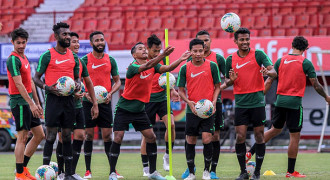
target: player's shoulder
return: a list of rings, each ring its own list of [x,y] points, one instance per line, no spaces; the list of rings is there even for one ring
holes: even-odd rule
[[[17,62],[19,61],[20,63],[20,59],[16,56],[12,54],[7,58],[7,62],[5,63],[10,64],[12,64],[14,59],[15,62]]]
[[[110,61],[115,61],[115,58],[109,54],[108,54]]]
[[[88,54],[84,55],[81,59],[82,60],[87,60],[88,58]]]
[[[233,54],[230,54],[226,59],[227,61],[232,59]]]
[[[43,53],[41,54],[41,58],[46,57],[50,57],[51,55],[49,48],[48,50],[47,50]]]
[[[210,62],[210,66],[212,67],[213,66],[217,66],[217,64],[215,62],[211,61]]]
[[[255,50],[255,55],[258,56],[259,55],[263,55],[267,56],[265,52],[264,51],[259,49],[255,49],[254,52]]]
[[[312,66],[313,66],[313,64],[309,59],[305,58],[303,61],[303,65]]]

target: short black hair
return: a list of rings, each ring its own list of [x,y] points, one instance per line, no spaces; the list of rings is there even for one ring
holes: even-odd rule
[[[92,39],[94,35],[101,34],[104,36],[103,32],[99,31],[95,31],[91,33],[89,37],[91,42],[92,42]]]
[[[234,34],[235,39],[237,40],[238,38],[238,34],[249,34],[250,37],[250,33],[249,29],[242,27],[238,29]]]
[[[152,34],[149,38],[148,36],[147,42],[148,48],[151,48],[154,43],[156,46],[157,46],[161,44],[161,40],[154,34]]]
[[[139,42],[135,44],[131,49],[131,53],[133,56],[133,52],[134,54],[136,50],[136,46],[140,44],[144,44],[141,42]]]
[[[297,36],[293,39],[292,46],[292,47],[301,51],[305,51],[308,47],[309,46],[308,41],[307,39],[302,36]]]
[[[19,37],[23,38],[27,40],[28,40],[29,35],[27,31],[25,29],[21,28],[19,28],[15,29],[15,30],[11,32],[12,41],[14,41]]]
[[[70,35],[71,37],[75,36],[76,37],[79,39],[79,35],[75,32],[71,32]]]
[[[199,45],[199,44],[203,46],[204,49],[204,42],[202,40],[198,39],[194,38],[196,39],[191,40],[189,44],[189,50],[191,50],[194,45]]]
[[[206,35],[210,36],[209,32],[206,30],[203,30],[199,31],[196,35],[196,39],[197,37],[197,36],[202,35]]]
[[[57,24],[53,25],[53,29],[52,29],[54,33],[58,35],[59,33],[59,29],[62,28],[70,28],[70,24],[69,26],[68,24],[63,22],[58,22],[60,23],[55,23]]]

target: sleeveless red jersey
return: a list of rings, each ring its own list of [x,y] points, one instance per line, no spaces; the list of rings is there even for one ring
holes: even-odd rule
[[[46,85],[50,86],[54,84],[60,77],[65,76],[71,77],[74,81],[74,68],[76,63],[74,57],[74,56],[71,50],[67,48],[67,50],[66,54],[61,54],[57,52],[54,48],[50,48],[52,49],[49,49],[51,57],[50,61],[45,72],[45,81]]]
[[[239,57],[237,53],[232,54],[232,67],[236,73],[237,72],[238,72],[238,76],[236,80],[234,82],[234,94],[243,94],[252,93],[265,90],[264,89],[264,81],[262,73],[260,73],[261,68],[257,62],[256,59],[255,55],[255,51],[254,49],[250,49],[250,51],[247,56],[243,57]]]
[[[281,58],[281,62],[278,71],[278,81],[277,94],[281,95],[292,96],[296,96],[303,97],[304,95],[306,84],[306,76],[303,70],[303,66],[302,65],[305,58],[305,57],[301,56],[291,55],[286,55]]]
[[[216,54],[216,52],[211,51],[210,55],[209,55],[206,57],[204,58],[206,59],[216,63],[218,65]]]
[[[110,92],[112,88],[111,79],[111,63],[109,55],[106,53],[104,53],[104,55],[102,59],[96,59],[92,53],[88,53],[87,56],[88,61],[86,66],[90,77],[92,81],[94,86],[100,85],[106,88],[108,92]]]
[[[15,52],[13,52],[9,55],[11,56],[12,55],[18,58],[21,62],[20,72],[23,84],[28,93],[30,93],[32,92],[31,83],[31,70],[29,62],[25,55],[24,54],[24,58],[23,58]],[[20,94],[17,87],[16,86],[11,74],[10,73],[7,68],[7,72],[9,83],[9,94],[12,95]]]
[[[147,103],[150,101],[151,90],[153,77],[155,73],[155,70],[156,69],[152,68],[145,71],[139,72],[141,73],[136,74],[131,78],[130,79],[126,78],[125,83],[124,91],[122,95],[125,99],[130,100],[138,100],[142,102]],[[133,63],[137,64],[139,63],[135,62]]]
[[[164,89],[159,86],[158,80],[161,74],[159,73],[155,73],[152,81],[152,88],[151,93],[156,93],[164,91]],[[164,64],[163,60],[158,63],[163,65],[164,65]]]
[[[214,86],[214,84],[211,69],[210,62],[209,60],[205,60],[205,62],[200,66],[196,66],[192,64],[192,61],[187,62],[186,65],[186,77],[188,96],[189,100],[196,102],[202,99],[207,99],[211,101],[213,100]]]

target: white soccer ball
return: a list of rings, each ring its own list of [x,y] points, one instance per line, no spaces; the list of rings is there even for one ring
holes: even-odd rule
[[[162,73],[164,74],[161,74],[158,80],[158,83],[161,88],[166,89],[166,73]],[[169,73],[169,81],[171,90],[173,88],[174,88],[176,81],[175,76],[173,74]]]
[[[51,166],[55,172],[57,178],[58,174],[58,164],[55,162],[50,162],[49,166]]]
[[[43,165],[41,166],[36,170],[35,175],[36,179],[39,180],[55,180],[56,178],[56,174],[54,170],[51,166],[47,165]]]
[[[248,174],[250,175],[248,176],[252,176],[255,170],[256,164],[254,161],[250,161],[246,164],[246,169]]]
[[[105,87],[101,86],[95,86],[94,88],[95,94],[98,104],[104,103],[106,100],[108,93]]]
[[[212,102],[210,100],[206,99],[201,99],[203,100],[200,100],[196,103],[195,108],[196,111],[198,116],[201,118],[205,119],[211,117],[213,112],[214,107]]]
[[[231,13],[226,13],[221,19],[221,28],[225,31],[230,33],[234,33],[235,32],[239,29],[241,25],[241,21],[239,16],[237,14],[230,12]]]
[[[73,79],[67,76],[63,76],[59,78],[56,83],[56,87],[59,91],[61,95],[65,96],[69,96],[70,95],[74,92],[75,88],[75,83]]]

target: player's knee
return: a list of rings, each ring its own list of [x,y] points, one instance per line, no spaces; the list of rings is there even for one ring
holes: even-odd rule
[[[108,142],[112,140],[111,135],[112,134],[108,134],[104,136],[103,139],[105,142]]]
[[[260,144],[263,143],[264,143],[264,134],[262,133],[256,133],[255,135],[255,139],[256,143]]]
[[[122,142],[123,136],[119,135],[114,137],[114,142],[118,143],[116,144],[121,144]]]
[[[156,136],[153,132],[152,134],[148,134],[150,135],[145,136],[147,144],[148,143],[152,143],[156,142]]]
[[[36,137],[39,142],[43,140],[44,138],[45,140],[45,134],[43,132],[37,135],[34,135],[35,139]]]
[[[219,141],[220,139],[220,135],[218,133],[214,133],[214,135],[212,137],[212,141]]]
[[[236,142],[239,144],[244,143],[246,138],[246,135],[244,134],[237,134],[236,137]]]
[[[84,139],[85,138],[83,133],[75,135],[75,139],[78,140],[83,141]]]
[[[56,138],[56,133],[52,132],[47,132],[46,139],[47,141],[51,142],[55,142]]]
[[[71,134],[69,133],[62,133],[62,141],[65,142],[71,141]]]
[[[23,135],[18,137],[17,140],[18,144],[19,143],[25,144],[26,143],[28,139],[28,135],[27,134],[23,134]]]
[[[89,133],[87,133],[85,139],[87,141],[93,141],[93,134]]]

